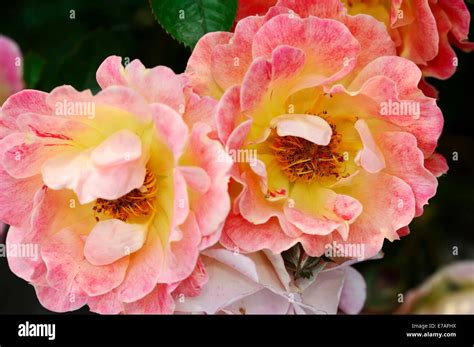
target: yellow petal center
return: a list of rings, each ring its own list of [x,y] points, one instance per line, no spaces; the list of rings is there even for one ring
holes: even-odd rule
[[[335,125],[329,123],[332,129],[332,134],[330,142],[327,146],[318,145],[300,137],[292,136],[282,136],[274,135],[273,142],[270,146],[281,169],[288,178],[290,182],[301,181],[310,182],[318,178],[334,176],[336,179],[346,176],[344,165],[344,157],[339,151],[342,135],[337,132]]]

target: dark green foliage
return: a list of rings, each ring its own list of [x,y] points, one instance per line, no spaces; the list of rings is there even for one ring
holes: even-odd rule
[[[150,0],[150,4],[158,21],[169,34],[178,41],[188,47],[193,48],[198,40],[208,32],[221,31],[229,31],[234,21],[237,8],[237,0]]]

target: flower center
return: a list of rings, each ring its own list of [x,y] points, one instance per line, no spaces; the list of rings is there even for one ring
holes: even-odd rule
[[[332,136],[329,144],[325,146],[315,144],[305,139],[294,136],[275,136],[274,140],[270,148],[274,151],[275,157],[281,168],[292,183],[299,180],[310,182],[317,178],[334,176],[337,180],[340,176],[346,177],[342,173],[343,169],[341,164],[344,160],[344,156],[337,152],[342,136],[336,131],[336,127],[330,123],[332,130]]]
[[[102,214],[125,222],[132,216],[136,217],[147,216],[154,210],[153,204],[157,194],[156,179],[153,173],[147,170],[143,185],[139,189],[135,189],[122,197],[115,200],[97,199],[93,208],[95,218],[98,222],[99,220],[98,214]]]

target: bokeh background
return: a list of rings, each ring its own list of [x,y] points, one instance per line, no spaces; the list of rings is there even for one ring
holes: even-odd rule
[[[95,79],[95,72],[100,63],[109,55],[118,55],[131,59],[139,59],[148,67],[159,65],[169,66],[177,73],[183,72],[191,51],[169,37],[155,20],[146,0],[109,0],[95,1],[73,0],[5,1],[0,11],[0,33],[10,37],[18,43],[24,55],[24,73],[27,87],[48,91],[59,85],[68,84],[80,90],[91,89],[94,93],[99,89]],[[458,51],[459,66],[455,75],[447,81],[431,81],[440,91],[439,104],[445,116],[445,125],[438,149],[448,160],[450,168],[448,174],[440,178],[438,192],[425,209],[425,214],[411,223],[411,234],[394,243],[386,242],[384,259],[362,263],[356,266],[366,279],[368,288],[368,298],[364,309],[365,313],[391,313],[399,306],[398,295],[418,285],[437,270],[454,261],[474,258],[474,133],[472,87],[474,72],[474,54],[469,55]],[[0,314],[13,314],[50,313],[41,306],[37,300],[33,287],[17,277],[9,270],[6,258],[0,258]],[[88,313],[87,307],[75,313]],[[472,15],[474,5],[467,4]],[[474,40],[473,25],[469,37]],[[458,255],[453,255],[453,247],[457,247]]]

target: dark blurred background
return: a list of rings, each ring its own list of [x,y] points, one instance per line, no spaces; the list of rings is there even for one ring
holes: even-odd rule
[[[148,67],[159,65],[169,66],[177,73],[183,72],[191,51],[170,38],[154,19],[147,0],[113,0],[97,1],[87,0],[37,1],[5,1],[0,11],[0,33],[10,37],[18,43],[24,55],[24,70],[27,87],[48,91],[59,85],[69,84],[80,90],[86,89],[99,90],[94,75],[97,68],[108,55],[119,55],[132,60],[138,58]],[[440,92],[439,104],[445,116],[445,125],[438,149],[448,160],[450,168],[448,174],[439,179],[438,193],[425,208],[425,214],[410,225],[411,234],[394,243],[386,242],[384,249],[385,257],[381,260],[366,262],[356,266],[363,274],[368,286],[368,298],[363,312],[370,313],[391,313],[399,306],[397,295],[415,287],[438,269],[453,261],[474,258],[474,123],[471,119],[474,115],[471,98],[474,72],[473,56],[458,51],[459,66],[455,75],[447,81],[431,81]],[[11,273],[5,258],[0,258],[0,313],[50,313],[40,305],[31,286]],[[458,255],[453,255],[453,247],[458,247]],[[469,37],[474,40],[473,25]],[[87,307],[75,313],[87,313]],[[472,14],[474,5],[468,5]],[[459,160],[453,161],[454,152]]]

